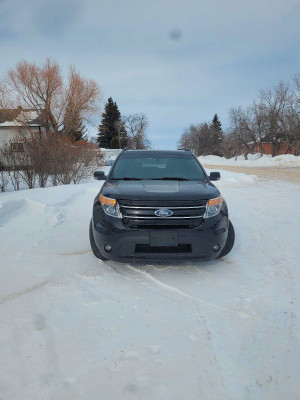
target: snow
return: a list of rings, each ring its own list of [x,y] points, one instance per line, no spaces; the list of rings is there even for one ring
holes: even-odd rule
[[[122,150],[120,149],[112,149],[100,148],[101,151],[106,161],[107,160],[114,160],[119,154]]]
[[[218,185],[229,206],[237,237],[233,251],[223,259],[204,263],[189,261],[181,263],[125,264],[97,260],[89,249],[88,229],[93,200],[103,183],[96,181],[80,184],[4,193],[0,195],[0,244],[1,248],[0,279],[0,399],[25,400],[163,399],[212,400],[299,399],[300,388],[299,377],[300,358],[299,353],[299,234],[299,186],[279,181],[260,181],[257,177],[224,171]]]
[[[4,122],[0,124],[0,127],[23,127],[25,123],[25,125],[35,126],[39,126],[39,124],[31,124],[30,121],[34,121],[35,120],[39,117],[39,113],[36,111],[21,111],[23,112],[19,113],[18,117],[12,121],[4,121]]]
[[[243,155],[238,156],[236,161],[235,157],[228,159],[222,157],[211,155],[198,157],[200,162],[205,165],[215,165],[232,166],[255,167],[300,167],[300,156],[295,156],[291,154],[280,155],[273,158],[271,155],[265,155],[261,156],[260,152],[255,154],[248,154],[248,160],[245,160]]]
[[[2,123],[0,123],[0,127],[12,127],[19,126],[17,122],[15,121],[6,121]]]

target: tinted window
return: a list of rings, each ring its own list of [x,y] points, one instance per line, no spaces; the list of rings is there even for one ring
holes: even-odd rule
[[[135,156],[124,155],[119,158],[112,173],[111,179],[127,179],[131,178],[140,179],[153,179],[176,178],[181,178],[191,180],[204,180],[205,178],[202,169],[196,159],[192,156],[166,156],[162,155],[157,157]]]

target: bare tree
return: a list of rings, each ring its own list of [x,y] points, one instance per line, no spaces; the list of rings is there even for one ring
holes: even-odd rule
[[[195,155],[209,155],[211,154],[218,155],[222,154],[222,150],[221,141],[216,142],[216,134],[214,128],[212,124],[204,123],[196,125],[192,124],[185,130],[180,139],[178,143],[180,147],[183,147],[192,150]]]
[[[295,76],[292,87],[291,84],[280,82],[274,88],[261,90],[255,101],[249,106],[245,108],[240,106],[229,110],[229,114],[231,125],[221,144],[220,154],[224,154],[227,157],[236,156],[243,153],[245,158],[248,159],[248,154],[259,150],[263,156],[264,150],[263,143],[267,142],[272,144],[272,156],[276,155],[282,148],[282,142],[286,143],[286,153],[292,152],[296,155],[300,154],[300,76]],[[197,155],[214,154],[216,144],[210,139],[209,124],[192,125],[185,130],[179,141],[180,145],[193,150]]]
[[[19,169],[19,153],[14,151],[13,150],[11,144],[15,142],[12,139],[9,143],[5,143],[0,149],[1,167],[6,170],[14,189],[15,190],[19,190],[20,186],[20,178],[21,180]]]
[[[63,118],[64,132],[71,137],[73,132],[79,129],[84,121],[85,122],[91,123],[94,116],[98,114],[100,106],[101,92],[97,83],[93,80],[88,80],[84,78],[76,71],[74,67],[71,67],[69,77],[69,85],[65,95],[66,99],[65,102],[66,106],[62,108]]]
[[[1,169],[0,174],[0,188],[1,192],[5,192],[9,181],[9,176],[7,172],[7,171]]]
[[[276,154],[278,149],[280,145],[280,142],[284,140],[284,128],[282,125],[283,117],[287,107],[290,88],[289,85],[281,82],[272,89],[267,89],[261,90],[259,96],[259,100],[262,112],[264,116],[266,134],[264,139],[272,144],[272,157]]]
[[[1,171],[2,170],[7,172],[14,186],[15,190],[19,190],[20,180],[24,181],[31,190],[38,182],[40,187],[45,187],[49,178],[51,179],[53,185],[74,183],[78,183],[90,175],[96,160],[96,155],[101,158],[99,152],[95,152],[95,145],[84,141],[80,141],[74,142],[66,136],[53,132],[48,132],[39,138],[33,134],[29,137],[24,138],[22,137],[15,139],[15,142],[23,145],[23,151],[15,152],[12,149],[13,140],[10,144],[5,144],[0,150]],[[3,188],[5,182],[4,180],[5,176],[3,174]]]
[[[21,152],[20,151],[19,158],[19,167],[18,165],[20,175],[22,180],[26,183],[29,189],[31,189],[35,187],[37,172],[32,161],[32,157],[30,153],[28,152],[26,147],[26,143],[24,143],[25,145],[25,151]]]
[[[267,128],[266,119],[264,113],[263,107],[261,103],[254,101],[252,105],[252,106],[249,107],[249,117],[251,121],[252,138],[254,139],[253,141],[257,144],[261,154],[261,157],[264,153],[264,148],[263,143],[267,134]],[[249,151],[253,152],[254,148],[252,147]]]
[[[138,114],[132,114],[127,116],[123,118],[123,122],[127,132],[128,136],[128,142],[127,146],[132,149],[146,149],[150,147],[150,142],[147,137],[146,132],[147,127],[148,129],[149,123],[148,119],[145,114],[142,113]]]
[[[237,160],[237,156],[241,154],[241,145],[234,132],[230,131],[228,131],[224,136],[223,141],[221,145],[222,153],[226,158],[230,158],[235,157]]]
[[[76,154],[75,152],[76,157],[73,166],[72,171],[73,169],[72,180],[75,185],[76,184],[91,175],[95,160],[95,147],[89,143],[85,141],[81,141],[76,144]]]
[[[294,150],[295,155],[300,155],[300,77],[295,76],[293,82],[293,86],[291,94],[288,98],[288,104],[287,111],[284,116],[285,126],[285,137],[290,149]]]
[[[252,117],[252,112],[251,107],[245,110],[241,107],[240,107],[230,109],[229,114],[231,123],[231,127],[230,129],[233,135],[236,139],[237,144],[240,148],[244,147],[244,156],[247,161],[248,158],[248,154],[252,152],[255,148],[257,143],[257,139],[255,129],[255,124]]]
[[[29,138],[23,139],[24,149],[24,153],[25,153],[32,170],[33,170],[38,178],[39,187],[45,187],[47,183],[48,178],[51,172],[51,162],[50,158],[51,150],[48,141],[49,133],[41,136],[34,135],[36,134],[31,134]]]
[[[74,183],[78,183],[90,174],[92,165],[95,161],[95,145],[84,141],[73,142],[69,137],[51,132],[47,132],[38,142],[34,137],[31,142],[27,141],[26,150],[31,154],[32,164],[39,178],[39,183],[42,188],[46,183],[49,176],[53,185]]]
[[[19,105],[26,109],[43,110],[43,123],[46,129],[58,130],[58,124],[57,117],[61,108],[61,99],[63,95],[63,84],[62,75],[58,64],[47,59],[43,67],[24,61],[17,63],[15,68],[8,71],[5,83],[8,90],[8,95],[11,103],[15,103],[16,106]]]
[[[92,118],[99,113],[101,96],[101,91],[99,86],[95,81],[84,78],[71,66],[68,81],[64,83],[61,70],[57,63],[47,59],[45,63],[41,66],[25,61],[18,62],[15,68],[8,71],[6,78],[0,83],[0,108],[7,108],[8,104],[12,108],[17,108],[19,105],[26,109],[31,109],[39,111],[44,128],[48,131],[60,131],[66,124],[66,129],[71,129],[74,122],[74,116],[82,121],[90,122]]]
[[[0,79],[0,108],[3,113],[3,110],[12,109],[14,106],[14,104],[11,98],[9,90],[7,83],[3,80],[1,81]]]

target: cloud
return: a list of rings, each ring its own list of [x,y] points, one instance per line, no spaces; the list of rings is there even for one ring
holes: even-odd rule
[[[72,24],[75,24],[78,19],[80,15],[81,5],[79,0],[53,0],[50,2],[38,2],[34,10],[34,14],[33,22],[37,30],[42,34],[46,36],[56,36],[60,35],[65,32],[74,27]]]
[[[226,127],[227,121],[227,110],[232,106],[250,102],[261,87],[272,86],[281,79],[289,79],[297,70],[300,60],[299,48],[300,34],[300,2],[296,0],[255,0],[248,2],[233,0],[188,0],[184,2],[177,0],[114,0],[110,1],[86,0],[42,2],[38,0],[29,0],[26,4],[20,0],[0,0],[1,27],[0,31],[1,53],[0,76],[20,58],[41,63],[47,57],[55,58],[67,71],[69,64],[74,64],[83,75],[96,79],[104,89],[106,97],[112,96],[124,114],[142,112],[148,114],[150,121],[150,134],[157,145],[164,142],[175,143],[186,125],[210,119],[217,111]]]

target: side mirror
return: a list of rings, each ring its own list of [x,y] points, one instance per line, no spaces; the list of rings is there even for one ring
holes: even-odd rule
[[[221,177],[220,172],[211,172],[209,178],[211,181],[215,181],[220,180]]]
[[[106,178],[105,173],[102,171],[95,171],[94,174],[94,179],[99,180],[105,180]]]

